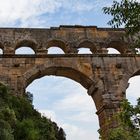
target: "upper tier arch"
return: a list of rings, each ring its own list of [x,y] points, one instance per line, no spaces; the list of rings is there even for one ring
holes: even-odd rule
[[[96,53],[97,51],[96,45],[94,44],[95,43],[90,40],[83,40],[78,44],[77,48],[89,48],[92,53]]]
[[[47,49],[51,47],[58,47],[62,49],[65,53],[68,53],[68,49],[66,45],[65,41],[57,39],[51,39],[47,41]]]
[[[114,40],[107,43],[107,48],[113,48],[120,52],[122,54],[126,53],[128,48],[127,49],[127,44],[121,41],[116,41]]]
[[[37,50],[37,45],[34,41],[30,40],[20,40],[19,42],[18,40],[15,46],[15,50],[14,48],[15,51],[21,47],[28,47],[32,49],[36,54]]]

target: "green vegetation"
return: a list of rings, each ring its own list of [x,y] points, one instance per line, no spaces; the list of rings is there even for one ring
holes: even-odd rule
[[[137,101],[137,105],[136,106],[132,106],[127,100],[124,100],[121,105],[121,112],[120,112],[114,116],[118,122],[118,127],[113,129],[110,131],[108,140],[139,140],[140,138],[140,97]]]
[[[16,96],[9,91],[5,85],[0,84],[0,140],[66,140],[66,136],[62,128],[59,128],[56,123],[51,121],[51,120],[41,116],[41,114],[34,109],[32,103],[32,95],[29,93],[27,93],[23,96]]]
[[[115,28],[117,28],[121,26],[124,26],[126,30],[127,35],[128,35],[132,37],[135,45],[134,46],[135,48],[139,48],[140,44],[140,3],[136,0],[122,0],[121,2],[113,1],[113,3],[111,7],[104,7],[103,10],[105,14],[108,14],[114,17],[107,23],[110,25]]]

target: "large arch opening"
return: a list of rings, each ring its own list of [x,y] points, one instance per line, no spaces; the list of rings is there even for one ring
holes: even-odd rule
[[[132,77],[131,77],[128,82],[129,84],[129,86],[126,91],[126,97],[128,100],[132,105],[136,105],[138,97],[139,99],[140,97],[140,90],[139,86],[140,80],[140,75],[136,75]]]
[[[91,139],[98,140],[98,134],[97,130],[99,129],[98,119],[94,112],[96,112],[95,106],[93,101],[90,96],[87,95],[87,90],[78,83],[68,78],[66,78],[58,76],[44,76],[38,79],[37,80],[34,76],[34,79],[30,85],[26,88],[26,91],[33,93],[33,101],[34,107],[44,115],[46,116],[57,123],[57,124],[63,128],[66,133],[67,137],[67,140],[80,140]]]
[[[27,80],[25,84],[26,88],[26,91],[33,93],[33,101],[35,108],[45,115],[46,115],[57,123],[64,128],[64,132],[65,131],[67,136],[67,140],[78,140],[93,139],[98,140],[99,136],[97,131],[99,128],[98,119],[96,114],[95,113],[95,106],[93,101],[91,97],[87,95],[87,90],[91,85],[93,82],[88,76],[77,70],[72,68],[66,67],[48,67],[48,65],[42,65],[40,67],[38,66],[30,70],[23,75],[22,78],[26,77],[24,78]]]

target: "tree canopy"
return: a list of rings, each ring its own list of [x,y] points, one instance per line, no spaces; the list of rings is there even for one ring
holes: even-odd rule
[[[32,95],[29,93],[25,93],[24,96],[16,96],[7,89],[7,87],[1,84],[0,85],[0,140],[66,140],[66,136],[64,131],[63,129],[58,127],[56,123],[51,121],[51,120],[46,118],[46,117],[41,116],[41,114],[35,110],[32,104]]]
[[[116,114],[112,117],[115,117],[118,123],[118,127],[117,128],[113,128],[111,131],[110,129],[109,136],[108,140],[139,140],[140,138],[140,97],[137,101],[137,105],[135,106],[131,105],[129,101],[128,103],[128,100],[124,100],[121,104],[121,111]]]
[[[113,1],[113,4],[109,7],[104,7],[103,10],[104,13],[113,16],[113,18],[107,23],[110,25],[114,28],[123,27],[125,27],[126,31],[127,34],[133,36],[135,47],[138,47],[139,49],[140,43],[140,3],[136,0],[121,0],[121,2],[115,1]]]

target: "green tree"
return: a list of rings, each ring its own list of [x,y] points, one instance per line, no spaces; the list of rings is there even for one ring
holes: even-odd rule
[[[117,115],[118,127],[111,130],[110,131],[108,140],[139,140],[140,138],[140,99],[138,99],[137,104],[136,106],[132,106],[128,101],[129,100],[124,100],[121,105],[121,113],[120,111]],[[115,116],[116,118],[116,115]]]
[[[0,119],[0,140],[14,140],[14,137],[12,133],[13,133],[12,129],[8,122],[4,121],[5,120]]]
[[[42,117],[40,113],[36,110],[34,108],[32,104],[32,101],[33,97],[31,93],[25,93],[22,97],[20,93],[18,94],[21,96],[16,96],[10,92],[7,88],[7,87],[0,83],[0,140],[59,140],[58,138],[65,138],[60,140],[64,140],[66,139],[66,136],[62,128],[59,128],[56,123],[51,121],[52,120],[45,118],[47,117]]]
[[[33,121],[34,120],[28,119],[23,120],[22,122],[18,122],[16,126],[15,132],[14,136],[15,134],[15,140],[20,140],[18,139],[23,140],[39,140],[39,133],[37,129],[36,129],[34,125],[35,125]]]
[[[117,28],[121,26],[124,26],[126,30],[127,35],[131,35],[133,39],[135,45],[134,46],[134,47],[138,47],[139,49],[140,41],[140,3],[136,0],[122,0],[121,2],[115,1],[114,0],[112,6],[108,7],[104,7],[103,10],[104,13],[113,16],[113,18],[107,23],[110,25],[115,28]]]
[[[56,140],[66,140],[66,135],[63,129],[61,128],[60,127],[58,134],[58,139]]]

